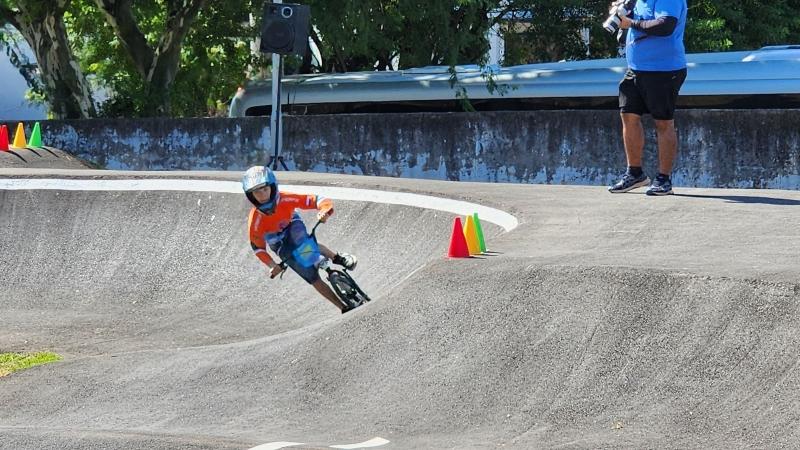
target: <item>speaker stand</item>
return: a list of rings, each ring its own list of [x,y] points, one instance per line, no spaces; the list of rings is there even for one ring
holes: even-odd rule
[[[272,166],[272,170],[277,170],[279,162],[284,170],[289,170],[285,163],[282,154],[281,156],[282,144],[281,95],[282,59],[282,55],[273,52],[272,57],[272,111],[270,119],[270,131],[271,145],[273,153],[268,162],[267,167]]]
[[[283,156],[279,155],[272,155],[268,161],[266,165],[268,167],[272,166],[271,169],[274,170],[278,170],[278,163],[285,171],[289,171],[289,170],[284,161]]]

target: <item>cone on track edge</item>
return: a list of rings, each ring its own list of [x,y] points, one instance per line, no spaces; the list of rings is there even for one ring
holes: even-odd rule
[[[7,127],[5,125],[1,125],[3,126],[0,126],[0,151],[9,151],[8,131]]]
[[[480,220],[477,212],[473,214],[473,215],[480,247],[481,253],[485,253],[487,250]]]
[[[473,216],[467,216],[466,221],[464,228],[464,233],[470,255],[475,255],[481,253],[480,246],[475,225],[474,221]]]
[[[23,124],[20,122],[17,127],[15,136],[13,144],[13,147],[20,148],[26,148],[26,141],[25,137]]]
[[[454,221],[450,244],[447,256],[455,258],[466,258],[470,256],[468,247],[462,226],[460,217],[456,217]]]
[[[36,122],[33,129],[30,139],[29,144],[30,147],[34,147],[38,148],[42,147],[40,123]]]

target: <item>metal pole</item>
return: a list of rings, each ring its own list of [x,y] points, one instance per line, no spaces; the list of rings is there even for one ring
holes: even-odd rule
[[[272,53],[272,74],[271,78],[272,86],[272,110],[270,120],[270,128],[271,148],[273,152],[272,156],[269,160],[272,164],[272,169],[276,170],[281,153],[282,145],[282,130],[281,111],[280,85],[282,69],[282,56],[277,53]],[[273,3],[282,3],[282,0],[273,0]]]
[[[272,110],[270,120],[270,133],[272,154],[270,160],[272,163],[273,169],[277,169],[278,161],[281,154],[282,144],[281,146],[282,135],[281,130],[282,126],[281,115],[281,97],[280,88],[282,56],[273,52],[272,61],[273,66],[272,71]]]

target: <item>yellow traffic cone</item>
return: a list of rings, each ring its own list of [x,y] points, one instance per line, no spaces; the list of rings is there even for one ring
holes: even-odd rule
[[[16,133],[13,144],[13,147],[20,148],[26,148],[26,141],[23,124],[20,122],[17,127]]]
[[[470,255],[475,255],[481,253],[479,240],[473,217],[468,215],[466,219],[466,224],[464,228],[464,232],[468,247]]]

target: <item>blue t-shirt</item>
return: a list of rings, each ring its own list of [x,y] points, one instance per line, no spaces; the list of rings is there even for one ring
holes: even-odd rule
[[[687,15],[687,5],[686,0],[639,0],[634,9],[634,20],[651,20],[667,16],[675,17],[678,21],[675,29],[670,36],[653,36],[632,28],[628,31],[626,46],[626,57],[629,69],[645,71],[672,71],[682,69],[686,67],[685,49],[683,41]]]

